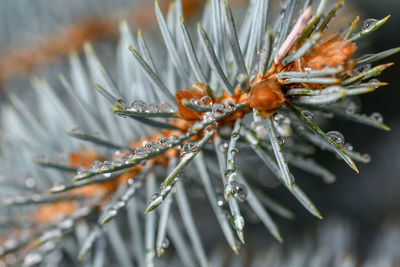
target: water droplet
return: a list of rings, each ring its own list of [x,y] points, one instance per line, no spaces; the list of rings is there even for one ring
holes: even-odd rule
[[[282,136],[277,136],[276,139],[279,145],[282,146],[285,144],[285,138]]]
[[[363,23],[362,30],[367,30],[369,28],[374,26],[378,21],[379,20],[371,18],[366,20]]]
[[[16,264],[17,260],[17,258],[15,254],[10,253],[5,256],[5,261],[8,265],[9,263],[9,266],[14,266]]]
[[[95,172],[96,172],[101,168],[102,164],[102,162],[98,160],[97,160],[93,162],[92,163],[90,167],[90,171]]]
[[[344,147],[343,146],[345,142],[345,139],[342,133],[341,133],[337,131],[331,131],[327,133],[327,136],[340,147]]]
[[[208,125],[204,128],[204,132],[205,134],[209,132],[215,130],[213,129],[217,129],[218,125],[218,124],[217,122],[213,122],[215,123],[210,123],[212,124]]]
[[[236,175],[237,175],[235,170],[233,169],[227,169],[224,173],[224,175],[227,181],[231,182],[232,181],[236,179]]]
[[[164,112],[170,113],[174,113],[175,111],[170,105],[166,103],[167,104],[162,104],[161,107],[161,111]]]
[[[352,97],[347,97],[343,99],[343,100],[339,102],[340,106],[344,108],[348,114],[352,114],[360,111],[362,107],[360,98],[356,96],[350,96]]]
[[[226,111],[223,105],[219,104],[214,104],[212,108],[212,113],[214,116],[224,114]]]
[[[370,117],[372,119],[378,122],[383,123],[383,118],[382,114],[378,113],[379,112],[375,112],[371,114]]]
[[[371,68],[371,64],[367,64],[359,66],[354,69],[354,74],[357,75],[361,73],[370,69]]]
[[[50,190],[53,192],[59,192],[63,191],[66,187],[66,185],[62,184],[54,184],[51,188]],[[78,174],[77,176],[74,177],[77,178]]]
[[[75,178],[80,179],[78,178],[82,178],[86,176],[88,172],[88,169],[84,167],[80,167],[79,166],[78,171],[76,174]]]
[[[306,110],[302,110],[301,113],[307,120],[313,123],[314,123],[315,118],[313,114],[310,111]]]
[[[231,221],[233,227],[237,230],[242,231],[244,227],[245,221],[244,223],[244,218],[242,216],[238,215],[237,215],[233,217]]]
[[[234,148],[231,150],[231,154],[234,156],[240,151],[236,148]]]
[[[352,144],[348,143],[345,143],[343,147],[344,150],[351,151],[353,150],[353,148]]]
[[[379,86],[380,81],[379,80],[375,78],[376,79],[372,79],[367,82],[375,86],[375,88],[378,88]]]
[[[209,106],[213,104],[212,98],[208,96],[203,96],[201,99],[201,101],[202,105],[207,106]]]
[[[228,143],[226,142],[222,142],[220,145],[220,147],[221,151],[226,152],[226,151],[228,147]]]
[[[222,197],[218,197],[218,198],[217,202],[218,206],[222,207],[224,205],[224,201]]]
[[[155,143],[153,142],[148,142],[145,144],[145,148],[150,149],[152,149],[155,145]]]
[[[190,103],[194,105],[199,106],[202,104],[202,101],[198,99],[192,98],[191,100],[190,98]]]
[[[214,120],[214,116],[212,112],[205,112],[202,117],[202,121],[206,123],[212,122]]]
[[[154,206],[154,205],[159,206],[157,205],[161,204],[162,200],[163,200],[162,196],[158,193],[154,193],[150,198],[149,203],[149,205]]]
[[[346,113],[350,115],[351,114],[357,113],[356,112],[356,107],[353,105],[351,105],[346,108]]]
[[[118,99],[116,103],[120,104],[121,105],[122,105],[125,109],[127,105],[126,104],[125,100],[121,99]]]
[[[160,137],[159,139],[158,137],[157,144],[164,146],[168,144],[169,143],[169,139],[166,137]]]
[[[122,208],[126,206],[126,203],[123,201],[117,201],[114,205],[114,209],[118,209],[117,210]]]
[[[43,258],[39,253],[30,253],[24,257],[23,266],[35,266],[42,262]]]
[[[169,137],[170,141],[172,141],[174,143],[180,142],[178,141],[180,140],[178,136],[174,135],[172,135],[171,137],[170,135],[170,139]]]
[[[371,156],[370,155],[366,153],[367,154],[363,154],[364,159],[366,162],[370,162],[371,160]]]
[[[69,229],[74,225],[74,221],[71,219],[67,219],[65,220],[64,220],[61,222],[60,223],[58,226],[60,229],[65,230]]]
[[[111,162],[112,167],[119,167],[123,165],[123,161],[120,159],[118,159]]]
[[[234,109],[235,105],[236,104],[232,101],[226,101],[223,105],[223,106],[226,111],[230,111],[230,110]]]
[[[240,134],[238,132],[234,132],[233,134],[232,132],[232,137],[234,140],[238,140],[240,138]]]
[[[133,102],[131,106],[131,110],[135,112],[146,112],[147,108],[147,104],[143,101],[141,100],[137,100]]]
[[[195,152],[197,149],[197,147],[195,143],[191,142],[188,142],[184,144],[180,150],[180,155],[181,157],[187,154],[188,153]]]
[[[260,121],[253,121],[251,124],[251,128],[253,129],[256,134],[258,138],[263,139],[267,138],[268,134],[268,132],[264,124]]]
[[[117,215],[117,210],[113,208],[112,208],[108,210],[107,210],[106,214],[105,218],[106,216],[106,221],[108,218],[108,220]]]
[[[166,249],[167,248],[169,247],[170,243],[169,239],[167,238],[165,238],[162,243],[162,248]]]
[[[224,198],[227,199],[228,199],[229,196],[231,196],[233,190],[233,186],[231,182],[229,182],[225,184],[224,187]]]
[[[7,239],[4,243],[4,247],[8,249],[10,249],[16,247],[17,243],[17,240],[12,238]]]
[[[160,186],[161,190],[161,195],[165,197],[172,189],[172,181],[171,184],[166,185],[168,186],[164,186],[164,185],[162,182]],[[173,181],[174,184],[177,181]]]
[[[204,126],[203,122],[197,122],[193,125],[192,130],[193,131],[197,131],[201,130]]]
[[[104,161],[101,165],[101,170],[104,171],[108,170],[112,167],[112,163],[109,161]]]
[[[146,112],[151,113],[157,113],[161,112],[161,108],[156,104],[150,104],[147,109]]]
[[[27,178],[25,181],[25,186],[28,188],[33,188],[36,184],[35,180],[32,178]]]
[[[146,157],[147,153],[143,152],[138,152],[134,151],[136,152],[132,155],[132,160],[138,160],[142,159]],[[146,151],[148,151],[147,148]]]
[[[289,118],[281,114],[277,114],[273,117],[274,121],[273,122],[278,134],[282,136],[286,136],[286,137],[291,135],[291,122]]]
[[[135,154],[147,154],[149,151],[149,149],[142,147],[137,147],[135,150]]]
[[[248,192],[246,186],[242,184],[235,181],[233,181],[232,184],[232,195],[236,197],[239,201],[243,202],[247,197]]]
[[[38,201],[42,199],[42,197],[38,194],[33,194],[31,197],[32,200],[34,201]]]

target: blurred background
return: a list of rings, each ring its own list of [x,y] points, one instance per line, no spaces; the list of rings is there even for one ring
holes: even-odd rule
[[[152,0],[35,0],[2,0],[0,4],[0,105],[7,105],[9,92],[22,96],[28,108],[33,104],[29,100],[33,93],[29,80],[34,74],[43,77],[55,88],[59,88],[58,73],[68,73],[67,55],[72,51],[80,52],[84,41],[92,42],[98,55],[111,75],[116,75],[114,58],[119,19],[126,19],[134,32],[140,28],[144,31],[153,52],[161,47],[157,39],[160,33],[156,26]],[[400,82],[400,57],[396,54],[387,61],[397,63],[378,78],[390,84],[373,93],[361,96],[363,113],[381,112],[386,124],[391,127],[391,132],[386,132],[334,118],[323,128],[327,130],[340,130],[357,151],[370,154],[372,159],[370,163],[358,165],[361,174],[357,175],[344,164],[328,153],[318,153],[319,161],[330,168],[337,175],[337,181],[332,184],[326,184],[315,178],[295,170],[296,179],[317,205],[326,220],[318,221],[301,209],[294,199],[290,198],[283,188],[271,189],[269,193],[296,212],[296,222],[278,221],[285,229],[284,237],[299,236],[316,226],[321,227],[338,218],[345,218],[345,227],[355,232],[353,241],[360,255],[366,256],[369,252],[366,243],[380,232],[384,223],[400,220],[400,170],[400,94],[398,86]],[[400,46],[400,36],[397,29],[400,24],[400,0],[348,0],[331,25],[335,31],[347,27],[357,14],[361,22],[369,18],[381,19],[388,14],[392,15],[388,23],[360,43],[358,55],[373,53]],[[204,1],[200,0],[185,0],[183,4],[186,20],[192,22],[199,18]],[[238,16],[243,15],[245,0],[231,1]],[[169,1],[160,1],[161,5],[166,8]],[[248,234],[257,238],[257,231]]]

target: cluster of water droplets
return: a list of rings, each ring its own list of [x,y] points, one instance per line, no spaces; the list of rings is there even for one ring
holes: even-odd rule
[[[131,111],[143,113],[144,111],[145,113],[148,108],[147,104],[144,101],[140,100],[137,100],[133,101],[129,110]]]
[[[235,102],[231,101],[227,101],[222,104],[218,103],[212,103],[212,98],[205,96],[200,99],[190,99],[191,103],[193,104],[192,100],[193,101],[202,107],[207,107],[208,111],[204,112],[200,121],[196,122],[191,129],[195,131],[205,128],[206,131],[212,130],[218,126],[217,120],[218,120],[228,112],[232,111],[236,106]],[[205,127],[209,125],[210,127]]]
[[[140,100],[136,100],[132,102],[131,107],[126,110],[135,112],[144,113],[161,113],[159,112],[168,113],[174,113],[176,112],[174,108],[172,108],[168,103],[160,105],[162,106],[155,104],[146,104],[144,101]]]
[[[131,153],[125,156],[119,156],[121,155],[120,151],[116,151],[115,156],[118,156],[117,158],[113,160],[101,161],[97,160],[92,163],[89,169],[82,167],[79,168],[77,173],[75,179],[85,178],[88,174],[101,173],[106,176],[110,176],[112,174],[107,173],[125,165],[131,164],[136,161],[143,160],[156,153],[160,152],[161,150],[168,149],[181,142],[181,138],[174,136],[168,137],[161,137],[155,142],[150,141],[146,143],[143,147],[138,147]]]

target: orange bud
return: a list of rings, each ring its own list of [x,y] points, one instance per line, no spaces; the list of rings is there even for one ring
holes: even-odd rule
[[[265,118],[274,113],[278,109],[285,103],[285,98],[280,84],[277,80],[268,79],[263,81],[252,86],[250,90],[250,107],[254,108],[261,112],[262,116]]]
[[[346,40],[335,40],[337,36],[333,36],[331,35],[326,37],[322,40],[306,55],[302,59],[302,63],[303,67],[309,67],[313,69],[323,69],[327,65],[334,67],[340,65],[344,65],[350,58],[356,50],[357,48],[356,44]]]

